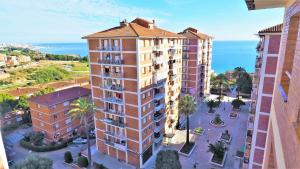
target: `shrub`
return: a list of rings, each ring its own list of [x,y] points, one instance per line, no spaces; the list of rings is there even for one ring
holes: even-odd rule
[[[39,169],[37,168],[44,169],[52,169],[53,161],[50,159],[44,157],[34,156],[29,156],[24,160],[16,163],[12,168],[13,169]]]
[[[155,168],[158,169],[170,169],[168,168],[176,169],[180,169],[182,168],[179,160],[179,156],[177,151],[171,150],[161,150],[157,155],[156,160],[156,164]]]
[[[94,162],[93,164],[94,168],[95,169],[109,169],[102,164],[99,164]]]
[[[70,151],[66,151],[68,152],[65,152],[64,156],[64,160],[66,163],[70,163],[74,161],[73,160],[72,155]]]
[[[89,163],[87,158],[83,156],[79,157],[77,162],[79,167],[87,167]]]
[[[220,114],[216,114],[215,118],[213,119],[213,123],[219,125],[217,124],[222,124],[223,122],[221,119]]]
[[[25,138],[20,141],[20,145],[25,148],[36,152],[43,152],[52,151],[60,149],[67,147],[68,143],[68,141],[64,141],[58,144],[52,145],[36,145],[29,143],[31,142],[26,141],[26,139]]]
[[[231,104],[232,104],[233,108],[238,109],[239,109],[241,105],[245,105],[245,102],[241,101],[243,100],[238,99],[234,99]]]

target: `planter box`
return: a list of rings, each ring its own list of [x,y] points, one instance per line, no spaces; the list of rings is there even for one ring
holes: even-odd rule
[[[212,124],[213,120],[211,120],[210,123],[212,126],[217,127],[225,127],[225,123],[223,121],[223,123],[219,125],[215,125],[213,122]]]
[[[219,139],[219,140],[224,142],[228,144],[230,144],[230,143],[232,139],[232,135],[231,134],[229,140],[223,139],[222,136],[222,132]]]
[[[188,154],[181,152],[181,151],[185,144],[183,144],[183,146],[179,149],[178,153],[184,156],[189,157],[190,157],[190,156],[194,150],[196,146],[195,142],[192,148],[189,153],[190,154]]]
[[[214,154],[212,154],[212,155],[209,162],[211,164],[219,167],[223,167],[225,163],[227,155],[227,152],[225,152],[223,158],[222,163],[218,164],[220,163],[216,163],[212,161]]]
[[[234,117],[230,116],[231,114],[230,112],[229,116],[230,119],[235,119],[239,117],[239,115],[240,114],[236,113],[236,117]]]
[[[202,132],[200,133],[198,133],[194,131],[192,132],[196,135],[202,136],[203,134],[204,136],[205,131],[206,130],[202,128]]]

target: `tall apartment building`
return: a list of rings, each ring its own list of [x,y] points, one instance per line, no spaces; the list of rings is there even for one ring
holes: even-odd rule
[[[40,131],[44,133],[46,141],[56,141],[62,138],[64,139],[72,136],[73,131],[80,127],[80,119],[72,120],[68,113],[71,107],[70,106],[71,102],[81,97],[90,97],[91,93],[90,89],[79,87],[70,88],[43,95],[34,97],[32,97],[28,100],[31,114],[33,129],[35,131]],[[93,116],[90,116],[89,121],[91,125],[89,126],[93,126]]]
[[[255,66],[255,71],[253,80],[253,84],[251,97],[252,101],[251,108],[252,108],[251,113],[248,120],[248,127],[246,143],[245,158],[244,160],[247,164],[249,161],[249,168],[258,168],[262,166],[263,155],[265,150],[265,146],[269,120],[270,111],[272,99],[275,80],[277,64],[278,60],[280,44],[281,35],[283,24],[279,24],[260,31],[258,33],[260,40],[257,46],[257,54]]]
[[[212,37],[208,35],[201,33],[196,29],[189,27],[179,34],[187,38],[183,40],[183,59],[182,64],[183,62],[182,69],[182,93],[188,93],[194,95],[197,99],[202,97],[210,93],[210,83],[211,71],[212,49]]]
[[[135,166],[138,167],[143,167],[147,161],[159,147],[164,134],[172,134],[175,130],[176,123],[178,115],[178,103],[181,87],[182,45],[182,36],[159,28],[155,24],[154,20],[150,22],[141,18],[137,18],[131,22],[123,21],[118,26],[83,37],[88,40],[89,54],[89,60],[91,68],[91,78],[93,101],[97,108],[95,115],[96,134],[97,146],[98,151]]]
[[[269,121],[266,139],[266,143],[263,158],[258,162],[262,162],[262,166],[253,166],[257,168],[278,168],[282,169],[293,168],[300,168],[300,130],[299,126],[300,104],[299,98],[300,94],[299,86],[300,88],[300,44],[298,43],[300,39],[299,28],[300,4],[300,0],[246,0],[249,10],[265,8],[281,7],[285,8],[284,20],[281,38],[277,69],[272,102],[270,107],[266,107],[266,109],[270,109]],[[263,154],[263,150],[259,150],[255,154]]]

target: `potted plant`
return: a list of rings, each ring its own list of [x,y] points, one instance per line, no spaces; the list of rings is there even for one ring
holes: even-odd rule
[[[217,107],[217,102],[211,99],[211,101],[210,99],[207,103],[207,107],[208,105],[209,109],[208,113],[214,113],[215,112],[213,108]]]
[[[225,166],[224,165],[227,154],[227,148],[224,142],[220,141],[218,141],[213,144],[209,144],[208,148],[208,152],[214,153],[213,154],[210,160],[210,163],[217,166],[221,167]]]
[[[216,127],[221,127],[225,126],[224,123],[221,118],[220,114],[216,114],[215,118],[209,122],[211,123],[210,124]]]
[[[238,99],[234,99],[231,104],[232,104],[233,108],[233,109],[240,110],[240,106],[243,105],[245,105],[245,102],[241,101],[243,100]]]
[[[220,139],[220,140],[225,142],[229,144],[231,141],[232,137],[228,130],[224,130],[226,131],[222,133]]]

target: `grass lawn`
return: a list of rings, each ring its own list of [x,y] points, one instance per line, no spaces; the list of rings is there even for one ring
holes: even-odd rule
[[[181,148],[180,152],[185,154],[189,154],[191,150],[192,150],[195,145],[195,143],[193,142],[188,143],[190,144],[185,143],[183,147]]]

